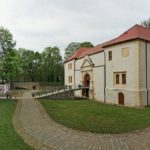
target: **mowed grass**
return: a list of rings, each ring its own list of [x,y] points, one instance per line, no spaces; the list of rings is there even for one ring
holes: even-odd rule
[[[23,142],[23,140],[18,136],[14,130],[12,122],[12,117],[15,109],[16,103],[17,102],[6,100],[0,100],[0,150],[31,150],[31,148]]]
[[[71,128],[84,131],[88,131],[98,133],[122,133],[129,132],[149,127],[150,125],[150,108],[140,109],[131,108],[115,106],[116,105],[108,105],[93,101],[89,100],[40,100],[41,104],[43,105],[46,110],[48,114],[53,120],[70,128]]]

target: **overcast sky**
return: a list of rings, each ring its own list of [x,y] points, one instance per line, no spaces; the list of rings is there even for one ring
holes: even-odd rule
[[[50,46],[58,46],[62,51],[71,41],[78,42],[89,41],[96,45],[107,40],[109,40],[117,36],[123,32],[127,29],[140,22],[150,17],[150,0],[0,0],[0,25],[1,25],[9,29],[13,33],[14,38],[17,42],[17,48],[21,47],[37,51],[42,51],[45,47]]]

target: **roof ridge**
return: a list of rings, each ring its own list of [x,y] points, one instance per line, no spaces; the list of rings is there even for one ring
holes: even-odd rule
[[[74,59],[82,58],[83,57],[88,54],[89,55],[90,55],[103,51],[105,47],[114,45],[120,43],[136,39],[141,39],[146,41],[150,41],[150,29],[146,27],[141,26],[143,25],[136,24],[135,25],[127,30],[117,37],[113,39],[102,43],[95,46],[91,48],[82,47],[77,50],[78,51],[73,54],[75,55],[71,55],[73,56],[69,58],[71,59],[68,59],[68,61]]]

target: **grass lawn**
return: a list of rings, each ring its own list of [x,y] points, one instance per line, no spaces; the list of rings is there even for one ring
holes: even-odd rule
[[[44,107],[51,118],[57,122],[66,126],[70,128],[98,133],[123,133],[133,131],[140,129],[146,128],[150,126],[150,108],[140,109],[129,108],[103,104],[96,102],[88,100],[40,100],[41,103]]]
[[[16,102],[7,100],[0,100],[0,150],[31,150],[31,148],[23,142],[23,141],[16,133],[13,128],[12,121],[12,116],[14,112],[16,104]]]

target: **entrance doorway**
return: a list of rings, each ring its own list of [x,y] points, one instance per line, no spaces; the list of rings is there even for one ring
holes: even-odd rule
[[[33,86],[33,89],[36,89],[36,86]]]
[[[84,78],[84,81],[85,93],[84,95],[87,97],[89,97],[89,93],[90,81],[90,75],[88,74],[86,74]]]
[[[124,94],[120,92],[118,95],[118,104],[123,105],[124,105]]]

